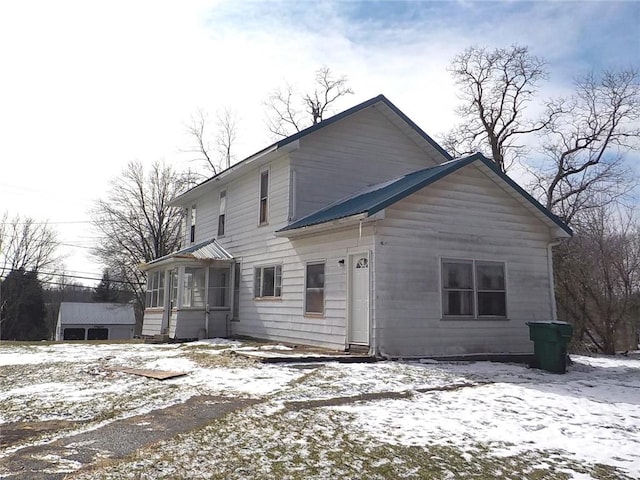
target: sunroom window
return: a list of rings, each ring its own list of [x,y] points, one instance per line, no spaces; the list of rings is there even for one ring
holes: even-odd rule
[[[183,298],[182,307],[205,307],[205,269],[201,268],[190,268],[185,268],[183,283]]]
[[[146,304],[147,308],[164,307],[164,271],[156,271],[148,275],[147,281]]]
[[[230,268],[209,268],[209,275],[208,300],[210,307],[229,307],[229,287]]]

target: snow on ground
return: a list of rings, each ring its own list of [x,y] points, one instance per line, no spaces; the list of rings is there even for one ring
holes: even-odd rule
[[[206,341],[180,345],[110,344],[84,344],[0,345],[0,428],[6,422],[29,422],[52,419],[83,420],[97,424],[180,402],[196,394],[260,398],[264,402],[245,411],[236,412],[213,426],[150,449],[136,459],[109,466],[89,478],[207,478],[208,472],[219,471],[222,478],[282,476],[282,472],[306,472],[298,478],[356,478],[364,472],[375,478],[426,476],[430,478],[484,478],[526,478],[538,468],[552,473],[537,478],[555,478],[559,471],[567,478],[616,478],[617,474],[640,479],[640,359],[576,356],[566,375],[555,375],[516,364],[387,362],[356,364],[260,364],[235,354],[262,348],[231,341]],[[113,366],[185,371],[188,375],[163,382],[104,369]],[[614,474],[598,474],[596,463],[613,470]],[[254,466],[238,471],[237,457]],[[261,349],[274,352],[287,347],[268,346]],[[363,464],[344,466],[346,459]],[[166,451],[176,452],[169,460]]]
[[[224,342],[194,344],[151,345],[138,343],[104,344],[73,344],[67,343],[20,346],[0,344],[0,424],[9,422],[59,420],[100,420],[106,417],[131,416],[184,401],[194,395],[262,396],[282,388],[302,373],[296,370],[231,359],[219,362],[215,359],[237,344]],[[162,382],[106,369],[118,366],[146,369],[181,371],[189,374]],[[217,367],[209,369],[198,364],[203,358],[212,357],[207,363]]]
[[[615,358],[574,357],[575,363],[566,375],[556,375],[527,368],[521,365],[497,364],[484,362],[466,365],[422,365],[428,370],[434,370],[438,373],[461,374],[468,378],[497,382],[456,391],[437,391],[418,394],[410,399],[385,400],[376,403],[334,407],[339,410],[357,414],[357,424],[384,442],[423,446],[431,444],[452,445],[470,449],[479,442],[492,445],[494,455],[514,455],[533,450],[559,450],[567,452],[577,460],[615,466],[640,477],[640,361]]]

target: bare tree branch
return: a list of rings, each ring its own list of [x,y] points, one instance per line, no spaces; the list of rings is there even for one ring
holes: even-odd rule
[[[209,115],[202,109],[198,109],[191,117],[190,122],[185,125],[186,132],[194,144],[181,151],[194,154],[193,161],[204,165],[206,172],[206,176],[215,175],[222,170],[230,167],[234,160],[234,149],[237,138],[238,127],[237,122],[237,114],[228,107],[222,107],[217,112],[214,123],[209,119]]]
[[[192,181],[191,176],[174,171],[171,167],[161,162],[155,162],[147,173],[140,162],[130,162],[120,177],[113,178],[107,198],[97,200],[91,212],[91,216],[94,227],[101,236],[101,240],[92,253],[109,269],[112,277],[126,282],[129,287],[135,294],[140,312],[144,305],[144,289],[145,277],[138,267],[140,263],[148,262],[177,250],[181,244],[183,212],[168,205],[169,201],[183,191]]]
[[[635,320],[640,307],[638,292],[640,288],[640,229],[634,212],[609,205],[581,212],[575,220],[574,227],[576,231],[574,238],[562,245],[554,256],[559,311],[563,318],[571,321],[576,330],[575,338],[578,343],[582,340],[592,344],[604,353],[614,354],[617,346],[634,345],[637,339]]]
[[[22,269],[26,271],[38,273],[42,270],[56,265],[60,258],[56,252],[60,245],[55,231],[45,222],[36,222],[33,218],[17,215],[10,220],[6,211],[0,218],[0,279],[11,271]]]
[[[542,143],[541,152],[546,160],[532,186],[544,200],[545,206],[559,215],[569,223],[581,209],[594,208],[616,201],[631,191],[636,185],[635,176],[625,161],[625,155],[638,146],[640,138],[640,90],[638,72],[634,70],[616,71],[605,71],[599,78],[591,73],[576,81],[575,93],[568,99],[552,100],[547,103],[547,110],[554,112],[553,119],[541,133]]]
[[[353,94],[353,90],[348,85],[348,80],[345,75],[335,78],[329,67],[323,66],[315,72],[315,88],[299,95],[291,84],[286,83],[284,87],[275,88],[264,103],[267,109],[267,128],[277,137],[284,137],[320,122],[330,113],[335,102],[345,95]]]
[[[524,115],[526,107],[535,95],[539,83],[548,77],[544,60],[530,54],[527,47],[514,45],[508,49],[503,48],[490,51],[483,47],[470,47],[454,59],[449,69],[457,85],[461,88],[459,96],[463,103],[457,108],[457,112],[462,119],[461,123],[451,131],[444,135],[443,145],[454,154],[482,151],[492,158],[498,167],[504,171],[525,152],[525,147],[518,142],[520,136],[541,130],[551,119],[535,122],[526,119]]]

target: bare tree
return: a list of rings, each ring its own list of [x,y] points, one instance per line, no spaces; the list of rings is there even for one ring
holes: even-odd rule
[[[543,141],[541,150],[546,160],[540,169],[532,171],[537,179],[533,186],[548,208],[570,223],[579,211],[606,205],[620,198],[636,186],[635,176],[625,161],[625,156],[638,145],[640,137],[640,88],[637,70],[605,71],[598,77],[591,73],[576,81],[574,94],[570,98],[547,101],[547,109],[553,119],[541,132]]]
[[[120,176],[112,179],[109,193],[105,199],[97,200],[91,212],[92,223],[101,236],[100,242],[93,253],[109,270],[113,279],[126,282],[127,288],[134,292],[139,312],[143,310],[145,294],[145,277],[138,267],[140,263],[148,262],[177,250],[181,243],[181,232],[183,212],[168,205],[171,199],[183,191],[191,182],[190,175],[177,172],[162,162],[155,162],[147,173],[140,162],[130,162]]]
[[[194,144],[182,151],[196,155],[194,160],[204,165],[208,174],[215,175],[224,169],[230,167],[234,159],[234,149],[237,138],[237,114],[228,107],[223,107],[217,112],[215,121],[211,121],[208,114],[202,109],[197,109],[186,126],[186,132]]]
[[[332,112],[332,108],[335,102],[345,95],[354,94],[353,90],[348,85],[348,80],[345,75],[335,78],[329,67],[323,66],[315,72],[314,88],[306,93],[298,94],[292,85],[286,83],[284,87],[278,87],[270,94],[265,104],[267,108],[267,125],[271,133],[279,137],[285,137],[322,121],[328,113]]]
[[[33,218],[16,215],[11,220],[6,212],[0,218],[0,278],[10,271],[21,269],[37,273],[41,270],[55,265],[59,258],[56,252],[60,245],[55,231],[45,222],[37,222]]]
[[[222,164],[223,168],[228,169],[234,161],[233,149],[237,139],[237,114],[228,107],[224,107],[218,111],[216,124],[217,130],[216,140],[217,148]]]
[[[640,227],[634,215],[626,212],[615,211],[614,206],[595,208],[581,213],[576,219],[576,234],[574,238],[562,244],[555,254],[556,284],[560,315],[570,321],[575,327],[574,343],[580,346],[589,345],[604,353],[615,354],[616,347],[625,349],[637,346],[637,329],[636,320],[640,305],[638,294],[640,287]]]
[[[456,156],[477,151],[485,152],[502,171],[506,171],[514,160],[518,158],[525,150],[525,146],[521,143],[521,136],[530,133],[541,130],[548,121],[536,122],[526,119],[524,114],[527,106],[533,98],[540,82],[548,77],[544,60],[531,54],[527,47],[514,45],[509,48],[499,48],[492,50],[476,46],[470,47],[454,58],[449,69],[456,83],[460,88],[459,97],[463,102],[457,109],[458,115],[462,117],[462,122],[443,137],[443,146]]]

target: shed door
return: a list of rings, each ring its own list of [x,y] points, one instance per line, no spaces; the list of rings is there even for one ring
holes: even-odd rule
[[[369,283],[370,279],[369,268],[369,258],[368,254],[359,254],[350,256],[349,317],[349,344],[369,345]]]

